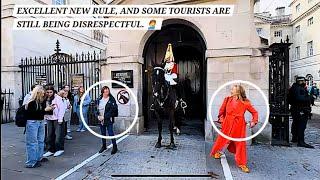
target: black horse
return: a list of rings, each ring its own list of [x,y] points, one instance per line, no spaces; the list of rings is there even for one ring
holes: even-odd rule
[[[174,129],[175,128],[176,128],[178,131],[180,127],[175,127],[175,124],[180,124],[175,121],[176,120],[176,116],[175,115],[177,107],[179,103],[177,94],[178,94],[177,91],[179,91],[177,87],[179,85],[173,86],[169,85],[167,81],[166,83],[165,76],[165,70],[160,66],[155,66],[152,72],[152,89],[153,103],[150,108],[154,115],[157,120],[158,126],[158,140],[155,146],[156,148],[160,148],[161,146],[162,134],[162,118],[159,116],[163,113],[167,114],[169,118],[170,143],[169,148],[173,149],[173,148],[177,147],[175,146],[173,133]]]

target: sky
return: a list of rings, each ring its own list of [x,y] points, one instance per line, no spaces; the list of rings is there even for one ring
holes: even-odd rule
[[[275,15],[275,10],[277,7],[281,7],[283,6],[285,7],[285,11],[286,13],[284,14],[290,14],[290,10],[288,6],[289,6],[289,4],[294,0],[260,0],[260,11],[262,12],[267,11],[271,11],[269,12],[273,15]]]

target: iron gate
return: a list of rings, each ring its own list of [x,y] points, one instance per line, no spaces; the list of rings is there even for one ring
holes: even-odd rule
[[[82,86],[87,90],[91,85],[100,80],[100,66],[101,62],[106,60],[101,58],[101,52],[97,53],[96,52],[90,53],[82,53],[73,55],[71,54],[62,53],[60,48],[60,44],[57,39],[55,53],[47,57],[41,57],[27,58],[21,59],[21,63],[20,67],[22,70],[22,93],[23,97],[30,91],[33,84],[53,84],[56,90],[60,90],[65,85],[70,85],[73,94],[76,93],[73,86],[76,80],[72,77],[78,76],[78,83],[82,81]],[[92,98],[92,102],[89,109],[89,124],[92,125],[98,124],[97,120],[93,117],[93,109],[94,101],[99,95],[100,87],[96,86],[89,93],[90,97]],[[72,118],[72,123],[78,122],[77,118]],[[79,82],[79,77],[81,78]]]
[[[11,89],[2,89],[1,92],[0,111],[1,109],[1,124],[8,123],[13,121],[11,112],[12,110],[12,102],[14,93],[13,92]]]
[[[288,43],[288,37],[286,43],[280,42],[282,43],[275,43],[270,46],[272,54],[269,58],[269,93],[270,115],[269,120],[272,125],[272,145],[280,145],[289,146],[289,114],[290,116],[289,109],[288,99],[289,79],[289,47],[292,43]]]

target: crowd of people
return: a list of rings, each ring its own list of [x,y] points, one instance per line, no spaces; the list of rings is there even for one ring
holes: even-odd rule
[[[71,117],[73,112],[78,117],[79,121],[79,126],[76,132],[85,132],[87,130],[80,117],[80,103],[85,91],[84,87],[79,87],[76,93],[72,94],[68,85],[65,85],[61,90],[57,91],[52,84],[44,85],[33,85],[30,92],[25,96],[22,104],[25,108],[26,128],[25,134],[26,138],[26,168],[35,168],[41,166],[41,163],[49,161],[48,157],[52,156],[56,157],[61,156],[64,152],[64,148],[65,140],[72,140]],[[100,97],[96,101],[95,114],[100,123],[101,134],[106,136],[106,130],[108,130],[109,137],[114,135],[113,129],[114,117],[117,116],[118,108],[115,100],[111,94],[109,88],[106,86],[102,88]],[[82,106],[83,119],[88,125],[88,113],[91,102],[91,98],[88,94],[84,99]],[[101,153],[107,149],[106,140],[102,138],[102,146],[98,153]],[[118,151],[116,141],[115,139],[112,140],[113,148],[111,154],[114,154]]]

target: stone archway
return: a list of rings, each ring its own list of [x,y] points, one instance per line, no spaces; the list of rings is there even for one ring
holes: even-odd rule
[[[204,121],[206,117],[206,63],[205,58],[206,44],[201,33],[193,27],[194,25],[187,21],[179,19],[171,19],[164,21],[164,25],[160,31],[156,31],[151,34],[147,34],[148,38],[147,38],[144,46],[142,55],[144,59],[143,73],[143,102],[144,126],[146,129],[153,130],[155,126],[154,122],[150,117],[150,113],[149,108],[152,102],[151,89],[151,80],[152,64],[160,64],[164,56],[168,43],[172,43],[174,55],[179,68],[179,79],[184,86],[186,101],[188,102],[187,117],[182,123],[183,125],[182,129],[193,129],[204,135]]]

